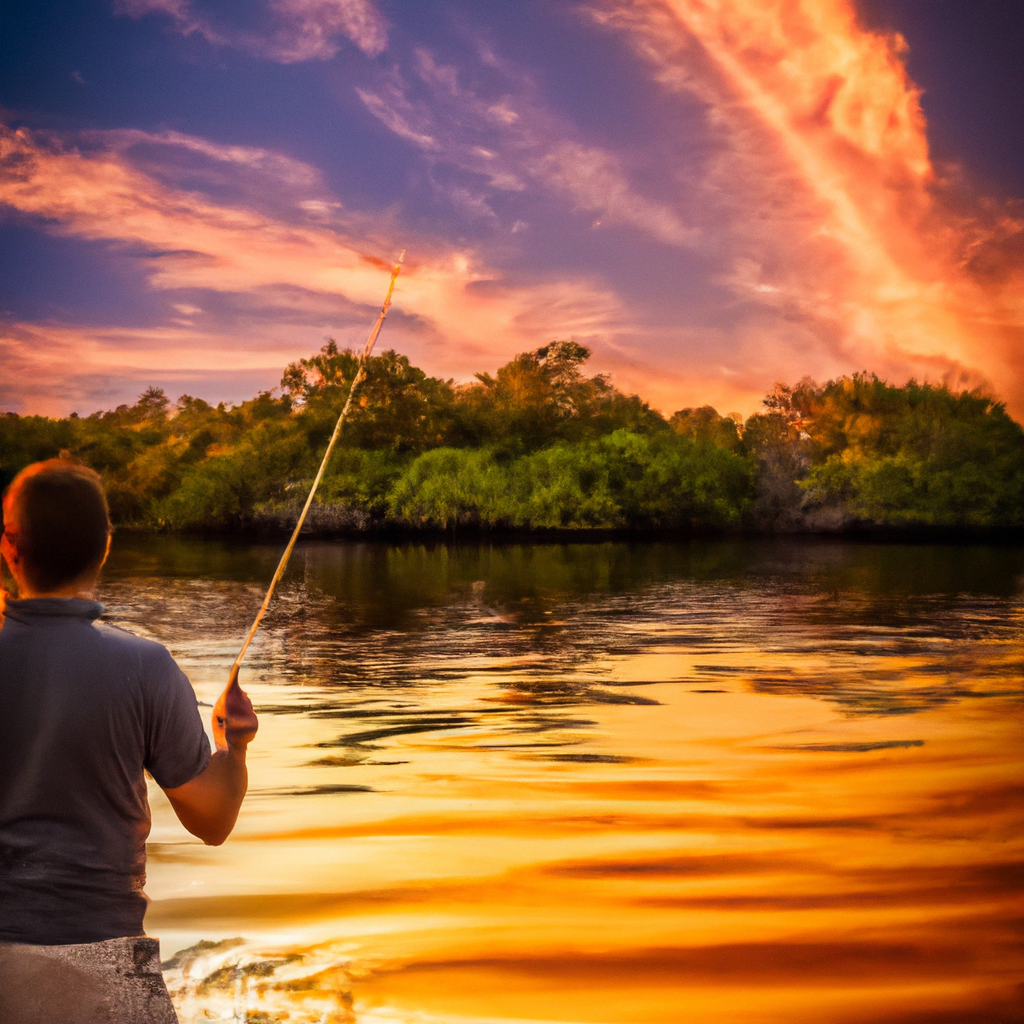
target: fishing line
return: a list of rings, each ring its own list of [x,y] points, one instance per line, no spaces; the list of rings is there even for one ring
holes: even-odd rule
[[[356,390],[365,377],[366,363],[374,346],[391,303],[392,294],[405,257],[404,249],[393,269],[389,287],[379,315],[372,329],[359,361],[357,370],[353,378],[346,401],[340,413],[319,468],[296,524],[260,607],[231,669],[228,687],[236,684],[241,663],[268,608],[277,584],[285,571],[319,484],[324,474],[330,457],[352,403]]]

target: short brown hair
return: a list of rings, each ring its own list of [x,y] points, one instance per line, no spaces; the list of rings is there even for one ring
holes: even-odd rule
[[[15,477],[4,496],[5,523],[16,536],[15,545],[27,579],[38,590],[54,590],[78,581],[91,572],[97,572],[102,564],[112,529],[104,489],[99,475],[92,470],[64,459],[53,459],[29,465]]]

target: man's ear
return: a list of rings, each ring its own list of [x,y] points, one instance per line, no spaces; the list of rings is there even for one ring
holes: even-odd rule
[[[20,596],[24,586],[24,575],[22,571],[22,560],[19,555],[17,547],[17,533],[5,531],[0,537],[0,561],[5,561],[7,564]]]
[[[12,569],[19,561],[16,542],[16,534],[11,531],[5,530],[0,537],[0,554]]]

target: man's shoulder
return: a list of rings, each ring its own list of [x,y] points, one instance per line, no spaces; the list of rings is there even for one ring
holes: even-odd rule
[[[165,646],[155,640],[140,636],[121,626],[106,621],[96,621],[91,625],[101,640],[110,650],[140,661],[150,668],[163,667],[169,669],[177,666],[172,656]]]

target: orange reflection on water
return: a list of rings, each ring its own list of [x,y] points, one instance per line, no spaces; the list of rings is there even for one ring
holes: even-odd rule
[[[889,584],[836,597],[835,574],[855,552],[838,555],[839,567],[798,565],[781,584],[775,567],[700,573],[690,563],[620,589],[532,585],[529,603],[508,592],[484,615],[474,602],[480,590],[455,579],[429,609],[422,595],[409,602],[413,619],[346,631],[348,592],[308,555],[303,586],[322,612],[278,621],[259,651],[250,690],[264,717],[251,766],[252,792],[233,840],[214,851],[188,841],[156,794],[147,926],[168,953],[207,940],[167,970],[183,1021],[227,1019],[245,1011],[287,1021],[473,1022],[882,1021],[1004,1021],[1021,1020],[1022,750],[1020,595],[894,591]],[[179,641],[178,653],[205,701],[216,694],[227,652]],[[550,582],[573,552],[554,549],[540,578]],[[142,603],[142,583],[125,577],[118,593]],[[281,675],[297,658],[304,664],[288,682]],[[614,557],[596,548],[580,560]]]

